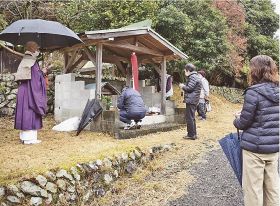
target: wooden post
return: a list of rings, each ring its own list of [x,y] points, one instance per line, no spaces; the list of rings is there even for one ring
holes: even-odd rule
[[[163,60],[163,62],[161,64],[161,90],[162,94],[161,109],[161,114],[165,115],[166,113],[166,58],[164,55]]]
[[[96,91],[95,98],[100,100],[101,98],[101,89],[102,73],[102,53],[103,45],[100,43],[99,42],[96,46]]]
[[[64,68],[63,73],[65,73],[67,65],[68,65],[69,55],[68,57],[68,52],[64,52]]]

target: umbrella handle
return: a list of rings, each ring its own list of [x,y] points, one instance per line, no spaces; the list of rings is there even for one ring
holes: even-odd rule
[[[239,129],[237,129],[238,139],[239,141],[240,139],[240,133]]]

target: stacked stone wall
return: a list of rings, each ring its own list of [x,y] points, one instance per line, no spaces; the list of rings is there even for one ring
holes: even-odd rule
[[[138,147],[130,151],[116,155],[112,157],[108,157],[85,163],[79,163],[72,167],[68,170],[62,169],[53,170],[30,178],[25,178],[15,183],[4,186],[0,186],[0,206],[21,205],[30,205],[34,206],[45,205],[90,205],[90,202],[94,199],[105,195],[109,191],[114,191],[114,182],[120,177],[127,175],[131,175],[140,167],[147,165],[152,160],[160,155],[161,153],[166,152],[174,148],[175,144],[171,143],[171,144],[162,145],[153,147],[147,150],[142,150]]]
[[[230,102],[235,103],[243,103],[244,98],[243,94],[244,90],[235,88],[224,87],[210,86],[210,93],[213,94],[217,94],[224,97],[226,99]]]
[[[18,88],[18,83],[14,81],[14,76],[15,75],[7,73],[9,74],[1,74],[0,77],[0,116],[10,116],[14,114],[16,103],[16,96]],[[47,92],[48,102],[48,108],[47,112],[49,113],[53,113],[54,107],[54,74],[49,74],[48,77],[48,88]]]

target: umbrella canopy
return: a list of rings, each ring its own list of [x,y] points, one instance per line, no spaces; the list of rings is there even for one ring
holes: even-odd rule
[[[138,91],[139,91],[139,87],[138,72],[139,74],[138,68],[138,64],[137,57],[134,51],[131,55],[131,63],[132,67],[133,83],[133,88]]]
[[[103,110],[99,102],[99,100],[94,99],[92,100],[88,100],[88,101],[83,112],[79,125],[77,131],[77,135],[76,133],[77,137],[81,131],[93,120],[97,118],[101,113]]]
[[[4,41],[9,42],[15,45],[23,45],[29,41],[35,41],[43,49],[57,49],[65,47],[73,46],[73,45],[78,43],[82,43],[82,40],[71,30],[58,22],[39,19],[23,19],[15,22],[10,25],[4,30],[0,33],[0,39]]]
[[[242,150],[240,146],[240,144],[239,135],[236,133],[232,134],[232,133],[219,140],[219,144],[220,144],[230,164],[241,186],[242,186]]]

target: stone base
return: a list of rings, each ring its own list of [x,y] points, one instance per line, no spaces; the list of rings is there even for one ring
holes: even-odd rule
[[[146,135],[152,133],[160,132],[164,132],[173,130],[178,129],[182,127],[185,127],[185,125],[183,125],[172,123],[160,123],[162,124],[157,124],[142,126],[141,129],[129,130],[119,129],[118,133],[114,134],[117,139],[125,139],[134,138],[138,136],[141,136]]]

